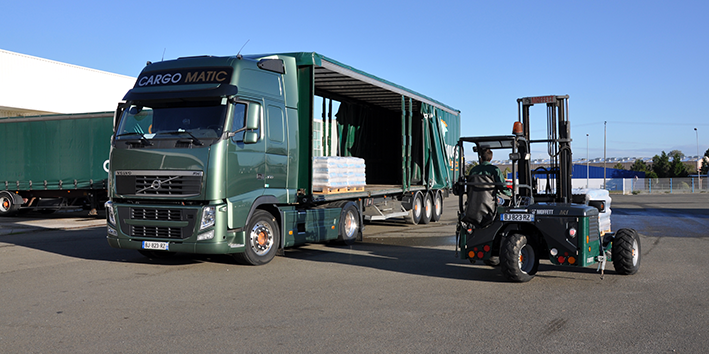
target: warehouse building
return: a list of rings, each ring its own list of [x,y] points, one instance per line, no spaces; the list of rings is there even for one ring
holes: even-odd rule
[[[0,49],[0,117],[27,116],[55,114],[115,111],[117,104],[135,83],[135,78],[22,54]]]

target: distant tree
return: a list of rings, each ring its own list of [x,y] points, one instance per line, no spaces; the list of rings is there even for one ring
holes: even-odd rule
[[[703,161],[701,169],[701,174],[706,176],[709,171],[709,149],[707,149],[703,156]]]
[[[670,173],[669,177],[686,177],[690,174],[685,164],[681,160],[681,151],[679,154],[675,153],[672,160],[670,167]]]
[[[625,168],[623,164],[619,162],[620,163],[618,163],[612,168],[620,170],[625,170]]]
[[[650,169],[647,164],[643,160],[637,159],[630,167],[631,172],[632,171],[643,172],[648,172],[651,170]]]
[[[671,167],[668,156],[663,150],[661,155],[654,155],[653,160],[652,170],[657,176],[657,178],[663,178],[670,177],[670,169]]]
[[[669,152],[668,157],[673,158],[673,159],[677,156],[679,160],[683,159],[685,156],[686,155],[679,150],[673,150]]]
[[[469,175],[470,171],[473,167],[477,166],[479,164],[476,162],[471,162],[466,165],[465,174],[465,175]]]

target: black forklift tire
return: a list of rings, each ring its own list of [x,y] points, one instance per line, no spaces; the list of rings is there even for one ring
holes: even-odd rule
[[[634,229],[619,229],[615,234],[612,246],[612,258],[614,267],[617,272],[624,275],[630,275],[635,274],[638,270],[640,265],[641,255],[640,241],[639,236]]]
[[[532,279],[537,272],[539,264],[538,253],[535,248],[526,235],[518,234],[509,234],[503,241],[500,251],[500,264],[502,273],[508,280],[516,282],[526,282]]]

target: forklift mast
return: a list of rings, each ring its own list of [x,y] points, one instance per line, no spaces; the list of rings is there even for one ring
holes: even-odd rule
[[[518,105],[518,121],[522,123],[524,140],[530,145],[519,147],[520,150],[527,149],[536,143],[546,143],[550,164],[549,169],[541,167],[531,171],[531,160],[523,159],[519,160],[519,186],[534,186],[534,175],[544,175],[547,181],[546,193],[533,193],[533,188],[520,189],[520,195],[531,197],[540,202],[572,203],[571,187],[572,167],[572,159],[570,125],[568,117],[568,95],[558,96],[547,96],[527,97],[517,99]],[[546,139],[532,140],[530,134],[530,107],[536,104],[547,104],[547,134]]]

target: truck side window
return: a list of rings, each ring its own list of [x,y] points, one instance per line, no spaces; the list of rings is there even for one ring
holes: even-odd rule
[[[283,111],[279,107],[268,105],[268,120],[269,124],[268,129],[268,134],[269,140],[276,142],[281,142],[285,141],[284,130],[284,122]]]
[[[240,129],[244,127],[245,123],[246,109],[246,104],[242,103],[236,103],[234,107],[233,121],[231,131],[235,131]],[[238,133],[233,137],[233,141],[243,141],[244,131],[242,131]]]

